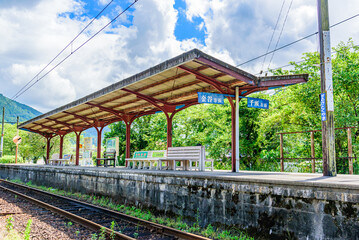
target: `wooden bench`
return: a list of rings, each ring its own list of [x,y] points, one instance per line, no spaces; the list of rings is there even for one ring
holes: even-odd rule
[[[176,171],[178,167],[183,169],[181,170],[193,170],[204,171],[209,168],[213,171],[213,159],[206,159],[205,154],[205,150],[204,146],[192,146],[190,147],[169,147],[167,153],[167,158],[159,158],[159,169],[162,170],[162,162],[166,162],[170,169]],[[205,166],[206,162],[210,162],[212,166],[208,167]],[[177,166],[177,162],[180,162],[180,166]]]
[[[104,157],[102,158],[96,158],[96,163],[97,167],[101,166],[108,167],[106,166],[111,166],[116,167],[116,152],[114,151],[107,151],[109,152],[104,152]],[[101,161],[103,161],[103,164],[101,164]],[[112,165],[111,163],[112,161]]]
[[[159,165],[159,159],[165,157],[166,157],[166,150],[156,150],[154,151],[136,151],[133,156],[133,158],[127,158],[125,159],[127,163],[127,168],[138,169],[152,169],[155,165],[156,162],[157,164],[157,169]],[[132,167],[131,165],[132,162]]]
[[[62,159],[59,158],[59,154],[57,153],[55,153],[55,155],[54,153],[49,161],[49,164],[52,165],[70,165],[72,158],[72,154],[64,154]]]

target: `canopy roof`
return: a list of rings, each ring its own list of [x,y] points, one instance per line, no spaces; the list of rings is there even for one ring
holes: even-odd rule
[[[18,127],[24,129],[44,135],[63,134],[74,131],[79,131],[94,127],[104,126],[117,121],[131,122],[135,118],[161,111],[170,113],[197,103],[197,92],[213,92],[227,94],[234,94],[234,90],[238,85],[241,97],[255,92],[308,81],[308,74],[282,76],[258,77],[230,65],[204,53],[196,49],[194,49],[130,77],[122,80],[82,98],[25,122]]]

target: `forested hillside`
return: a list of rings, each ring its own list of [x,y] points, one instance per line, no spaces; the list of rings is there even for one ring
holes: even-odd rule
[[[5,121],[8,122],[16,122],[17,116],[19,116],[19,122],[23,122],[30,119],[42,114],[42,113],[38,111],[33,108],[26,105],[10,99],[1,94],[0,95],[0,108],[1,106],[0,113],[0,119],[2,119],[2,107],[5,106]]]

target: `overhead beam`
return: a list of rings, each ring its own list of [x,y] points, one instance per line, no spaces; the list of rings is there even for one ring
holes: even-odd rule
[[[96,107],[103,111],[110,113],[122,119],[123,117],[123,113],[110,108],[105,107],[98,104],[94,104],[94,103],[89,102],[85,104],[89,105],[93,107]]]
[[[179,69],[183,70],[192,74],[196,76],[197,78],[198,79],[216,87],[216,88],[221,87],[223,87],[227,89],[228,90],[230,90],[229,86],[226,84],[214,78],[212,78],[200,73],[199,72],[181,65],[182,66],[178,66]],[[217,89],[221,92],[223,92],[223,90],[221,89]]]
[[[35,123],[32,124],[37,125],[41,127],[49,130],[56,134],[57,134],[57,129],[55,129],[45,125],[33,122]]]
[[[62,111],[65,113],[73,116],[82,120],[86,122],[93,127],[97,127],[94,123],[95,120],[94,119],[90,119],[86,117],[78,115],[78,114],[73,113],[65,111]]]
[[[59,124],[69,128],[72,128],[74,126],[67,123],[54,119],[49,118],[45,118],[48,120],[57,123],[55,124]]]
[[[308,80],[308,74],[301,74],[297,75],[288,75],[278,76],[260,77],[259,80],[258,87],[270,87],[283,86],[290,85],[307,82]]]
[[[227,64],[224,64],[227,66],[225,67],[210,60],[202,57],[199,57],[198,60],[194,60],[199,63],[202,64],[204,63],[211,67],[217,70],[218,71],[222,72],[247,83],[253,85],[255,84],[256,78],[255,76],[238,69],[235,69],[238,71],[233,70],[230,69],[233,68],[233,67]],[[236,72],[239,71],[242,73],[240,73]]]

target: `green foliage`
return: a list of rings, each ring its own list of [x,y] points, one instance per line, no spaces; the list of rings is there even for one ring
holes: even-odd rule
[[[33,118],[42,114],[42,113],[24,104],[22,104],[16,101],[14,101],[0,94],[0,106],[6,106],[5,109],[5,122],[11,122],[16,123],[17,119],[17,116],[19,116],[19,121],[21,122],[29,120]],[[0,119],[2,119],[2,107],[0,110]]]
[[[110,235],[110,239],[113,240],[115,239],[115,228],[116,222],[114,221],[111,222],[111,228],[110,226],[111,231]]]
[[[282,132],[286,132],[303,131],[317,129],[321,129],[320,108],[320,102],[319,98],[320,90],[320,62],[318,53],[307,53],[303,55],[303,61],[299,63],[291,63],[295,69],[288,71],[284,71],[280,69],[274,72],[275,75],[305,73],[309,74],[309,81],[304,84],[299,84],[291,86],[278,90],[270,97],[271,105],[270,109],[261,113],[257,121],[261,123],[258,132],[258,138],[259,146],[263,151],[279,153],[279,136],[275,133]],[[337,52],[332,59],[335,113],[335,127],[359,126],[359,85],[356,83],[359,76],[359,47],[355,46],[351,39],[346,43],[341,43],[333,49]],[[292,158],[310,157],[310,133],[300,133],[302,134],[285,135],[284,140],[284,156]],[[336,131],[336,157],[347,157],[347,142],[345,130]],[[315,147],[316,157],[321,157],[321,133],[315,133]],[[359,132],[356,128],[353,140],[353,150],[355,156],[359,153],[358,142]],[[347,160],[343,161],[336,160],[339,173],[344,173],[348,169],[347,164]],[[300,171],[307,172],[309,171],[308,163],[303,162],[298,164]],[[264,159],[269,159],[262,154]]]
[[[3,155],[0,159],[0,163],[14,163],[15,161],[15,155]]]
[[[31,230],[32,219],[29,219],[26,226],[24,233],[24,240],[30,240],[30,236]]]
[[[7,230],[8,231],[12,230],[14,226],[13,224],[14,220],[13,216],[9,216],[6,221],[6,226],[5,226]]]
[[[27,131],[19,130],[19,136],[23,139],[19,145],[18,150],[18,162],[22,164],[26,160],[36,163],[38,160],[43,158],[46,154],[46,139],[38,134],[32,133]],[[16,146],[12,140],[17,133],[16,125],[5,124],[4,131],[4,147],[3,151],[4,155],[0,160],[1,163],[15,163],[15,158]],[[73,132],[69,134],[64,137],[64,153],[71,152],[71,143],[70,141],[74,136]],[[53,153],[59,152],[59,137],[56,137],[51,140],[50,149],[50,158]]]
[[[105,240],[106,238],[106,228],[105,227],[101,227],[99,236],[98,240]]]

